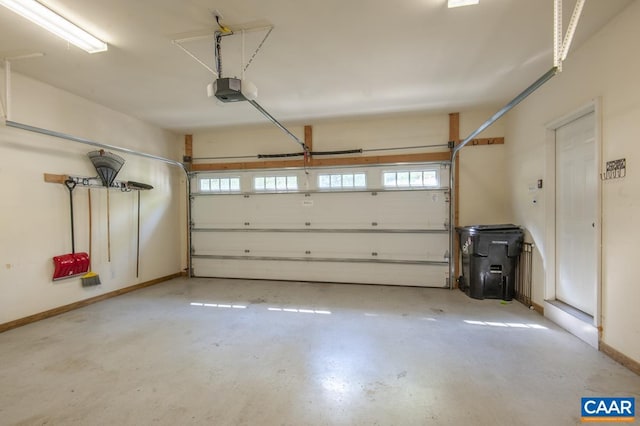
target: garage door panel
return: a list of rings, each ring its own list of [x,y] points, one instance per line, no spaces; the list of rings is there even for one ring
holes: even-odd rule
[[[197,259],[193,259],[194,276],[205,277],[236,278],[307,281],[347,283],[379,284],[390,285],[434,287],[446,287],[448,266],[428,265],[413,265],[371,264],[367,263],[357,264],[293,261],[286,262],[280,261],[257,261],[248,263],[242,260],[226,259]]]
[[[352,233],[274,232],[248,232],[198,232],[193,234],[192,243],[195,254],[204,255],[221,255],[226,254],[260,256],[293,257],[308,257],[325,258],[330,257],[368,259],[420,260],[443,261],[446,255],[442,248],[448,245],[448,235],[444,233],[438,234],[381,233],[371,234]]]
[[[293,228],[303,226],[305,222],[305,211],[302,205],[303,194],[283,194],[253,195],[233,194],[235,195],[203,196],[194,197],[192,211],[192,221],[195,228],[210,228],[214,227],[241,228],[246,226],[263,227]]]
[[[380,227],[399,229],[413,228],[444,229],[448,216],[448,205],[444,202],[445,196],[444,192],[428,191],[390,191],[388,192],[377,193],[379,198],[376,211],[377,221]]]
[[[358,193],[354,192],[344,193],[288,194],[253,195],[246,197],[242,194],[218,196],[199,196],[194,198],[192,210],[192,221],[196,228],[222,227],[231,228],[250,226],[254,228],[274,228],[293,229],[303,227],[347,229],[370,229],[374,223],[379,228],[404,229],[444,229],[448,216],[448,205],[444,202],[445,196],[444,192],[430,191],[379,192],[373,197],[370,192]]]
[[[308,200],[314,204],[307,209],[310,224],[315,227],[324,228],[370,228],[376,217],[375,213],[376,203],[369,192],[351,192],[347,193],[323,193],[311,194]]]
[[[236,227],[241,226],[246,220],[246,216],[244,213],[244,198],[240,195],[225,195],[221,196],[197,196],[193,197],[191,211],[191,219],[196,228],[205,227]]]
[[[324,281],[442,287],[446,282],[449,240],[447,232],[449,209],[447,188],[381,188],[383,174],[394,168],[406,171],[407,166],[370,166],[358,169],[358,173],[368,173],[367,182],[379,182],[378,186],[360,190],[346,188],[330,189],[314,187],[319,173],[356,173],[355,169],[311,171],[310,176],[295,170],[232,172],[242,181],[239,193],[193,194],[191,205],[191,245],[193,274],[199,276]],[[272,175],[297,174],[298,183],[307,182],[306,191],[264,193],[246,185]],[[216,179],[213,172],[204,175],[203,179]],[[201,188],[196,177],[193,188]]]
[[[444,201],[445,193],[436,191],[389,191],[385,192],[372,192],[328,193],[313,194],[306,199],[309,205],[306,209],[308,220],[315,227],[361,228],[368,229],[373,222],[380,228],[405,229],[444,229],[448,214],[448,206]]]
[[[249,195],[245,200],[243,215],[247,216],[247,221],[253,227],[294,228],[303,227],[307,220],[305,207],[303,206],[304,194],[300,193],[293,194],[269,194]]]

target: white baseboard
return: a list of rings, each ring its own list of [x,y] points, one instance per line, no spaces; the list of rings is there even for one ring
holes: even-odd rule
[[[597,327],[592,323],[584,320],[586,318],[580,318],[562,309],[555,304],[545,300],[544,305],[544,316],[577,337],[596,349],[599,349],[599,335]]]

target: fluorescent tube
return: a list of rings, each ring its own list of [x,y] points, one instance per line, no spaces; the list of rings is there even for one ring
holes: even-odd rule
[[[4,6],[16,13],[51,32],[72,44],[90,53],[104,52],[108,49],[108,45],[71,22],[59,15],[40,3],[34,0],[0,0],[0,5]]]
[[[451,8],[465,6],[474,5],[479,3],[479,0],[448,0],[448,7]]]

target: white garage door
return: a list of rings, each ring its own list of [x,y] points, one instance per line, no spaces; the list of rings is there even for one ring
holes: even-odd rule
[[[301,169],[246,171],[231,171],[195,174],[192,178],[191,216],[192,275],[200,277],[222,277],[442,287],[448,286],[448,188],[440,186],[448,181],[448,164],[420,164],[332,169],[313,169],[307,174]]]

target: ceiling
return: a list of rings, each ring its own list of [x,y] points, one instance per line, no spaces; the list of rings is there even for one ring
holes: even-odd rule
[[[325,0],[321,1],[279,0],[44,0],[40,1],[110,44],[108,52],[89,55],[0,6],[0,57],[12,57],[41,51],[46,56],[12,61],[12,70],[176,132],[190,132],[204,128],[266,122],[265,118],[248,103],[224,104],[206,96],[206,86],[215,76],[171,42],[192,35],[210,35],[216,28],[213,11],[220,11],[224,23],[234,29],[273,25],[273,30],[244,75],[258,87],[258,102],[281,122],[311,122],[324,118],[418,111],[445,112],[500,105],[512,98],[552,66],[552,22],[553,0],[481,0],[478,6],[448,9],[445,0]],[[633,0],[587,0],[572,51],[598,30]],[[222,39],[223,77],[241,76],[242,36],[239,32]],[[213,36],[181,43],[213,69]],[[267,31],[245,31],[245,61],[250,58]],[[564,0],[565,27],[576,0]]]

